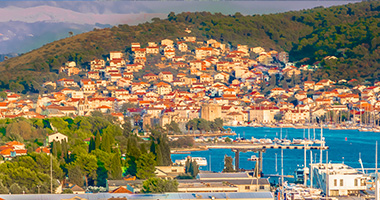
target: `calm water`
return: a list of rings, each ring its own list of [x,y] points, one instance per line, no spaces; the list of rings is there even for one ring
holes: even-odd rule
[[[364,168],[375,168],[375,151],[376,141],[380,141],[380,133],[366,132],[360,132],[356,130],[331,130],[323,129],[323,135],[325,138],[327,147],[329,145],[328,154],[328,160],[332,163],[343,163],[355,168],[360,168],[359,157],[360,152]],[[234,153],[230,150],[224,149],[214,149],[206,151],[191,152],[191,154],[174,154],[171,156],[173,161],[177,159],[182,159],[190,155],[194,157],[205,157],[209,165],[201,168],[201,170],[210,170],[217,172],[223,171],[224,163],[224,156],[226,155],[234,157]],[[272,139],[280,137],[280,128],[270,128],[262,127],[258,128],[252,127],[229,127],[242,137],[249,139],[252,137],[259,138],[268,138]],[[269,149],[263,155],[263,174],[281,174],[281,150]],[[297,165],[304,163],[304,150],[284,150],[284,175],[293,175]],[[294,138],[303,138],[304,134],[304,129],[282,128],[282,138],[286,137],[291,140]],[[246,160],[255,154],[252,151],[245,153],[240,153],[240,167],[249,170],[254,168],[254,162]],[[313,154],[313,160],[319,162],[320,154],[320,150],[312,150]],[[320,129],[315,130],[317,140],[320,139]],[[307,163],[310,164],[310,152],[307,150]],[[326,162],[326,151],[323,152],[323,162]],[[310,138],[314,137],[313,129],[310,129]],[[275,157],[277,152],[277,170],[276,172]],[[307,128],[305,131],[305,138],[309,137]],[[239,136],[231,136],[233,139]]]

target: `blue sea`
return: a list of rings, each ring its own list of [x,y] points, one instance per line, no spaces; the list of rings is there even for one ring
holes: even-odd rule
[[[364,168],[375,168],[375,155],[376,141],[380,141],[380,133],[368,132],[360,132],[357,130],[333,130],[323,129],[323,136],[326,142],[326,146],[329,146],[328,153],[328,162],[335,163],[344,163],[354,168],[361,168],[359,161],[359,153],[362,160]],[[199,168],[202,170],[210,170],[216,172],[221,172],[224,167],[224,156],[226,155],[234,157],[236,155],[231,150],[225,149],[212,149],[205,151],[196,151],[189,154],[172,154],[172,158],[173,162],[178,159],[183,159],[189,155],[193,157],[203,157],[207,159],[209,165]],[[281,128],[254,127],[224,127],[229,128],[238,134],[229,138],[243,137],[247,139],[256,138],[269,138],[273,140],[275,137],[280,138]],[[281,174],[281,150],[275,149],[268,149],[263,155],[263,174]],[[284,170],[284,175],[293,175],[297,165],[304,165],[304,150],[284,150],[283,154]],[[289,128],[282,128],[282,138],[286,138],[290,140],[294,138],[300,139],[309,137],[308,130]],[[251,171],[256,163],[248,160],[252,155],[258,155],[252,152],[244,153],[240,152],[240,167]],[[313,158],[313,162],[320,162],[320,150],[312,150]],[[320,139],[321,129],[315,129],[315,135],[316,139]],[[307,154],[307,164],[310,164],[310,152],[308,149]],[[314,131],[310,128],[310,138],[314,139]],[[323,151],[323,162],[326,163],[326,151]],[[276,153],[277,155],[277,172],[276,169]]]

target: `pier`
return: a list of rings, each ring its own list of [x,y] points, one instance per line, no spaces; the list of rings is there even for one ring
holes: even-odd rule
[[[226,144],[206,145],[207,150],[208,149],[231,149],[235,154],[235,169],[239,171],[239,164],[240,152],[250,152],[259,153],[259,157],[257,161],[258,162],[259,172],[260,173],[262,172],[263,156],[263,152],[264,154],[267,149],[282,149],[309,150],[327,150],[328,146],[323,145],[319,146],[297,145],[291,145],[269,144],[246,144],[239,143],[235,144]]]

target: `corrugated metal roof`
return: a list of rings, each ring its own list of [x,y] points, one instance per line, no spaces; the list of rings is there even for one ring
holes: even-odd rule
[[[272,198],[273,200],[273,196],[272,193],[268,192],[257,192],[253,193],[249,192],[251,193],[228,193],[228,198],[241,199],[249,199],[253,198],[255,199],[268,198]]]
[[[198,175],[199,179],[212,178],[224,179],[225,178],[249,178],[248,174],[246,173],[199,173]]]

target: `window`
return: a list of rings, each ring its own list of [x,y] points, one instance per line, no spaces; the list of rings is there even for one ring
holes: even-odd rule
[[[364,180],[359,181],[361,182],[361,186],[366,186],[366,181]]]
[[[340,179],[340,186],[343,186],[343,179]]]
[[[337,186],[337,179],[334,179],[334,186]]]
[[[250,190],[250,186],[245,186],[245,190]]]
[[[174,172],[177,172],[177,169],[173,169],[170,171]]]
[[[259,190],[264,190],[266,188],[263,186],[258,187],[261,189]]]
[[[358,186],[358,179],[355,179],[354,182],[354,186]]]

